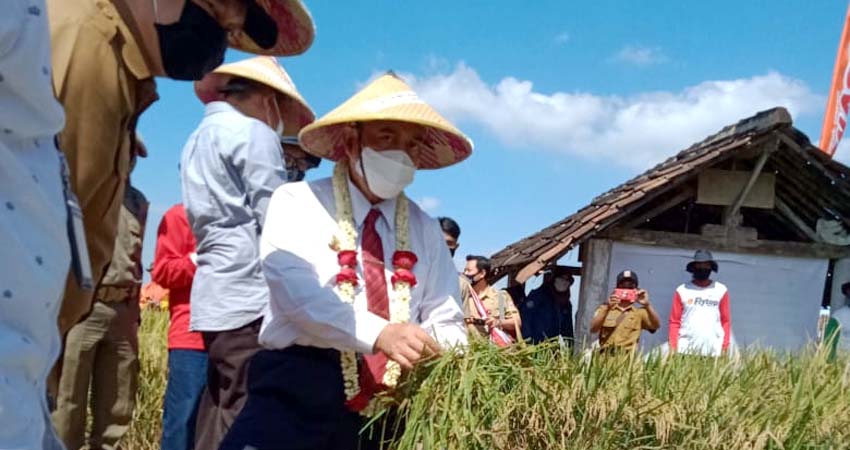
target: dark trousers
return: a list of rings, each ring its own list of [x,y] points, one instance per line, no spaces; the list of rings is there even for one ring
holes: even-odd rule
[[[217,449],[247,400],[247,378],[249,361],[261,348],[258,343],[258,336],[262,318],[243,327],[233,330],[214,332],[202,332],[208,356],[207,382],[198,411],[196,430],[195,448],[202,450]]]
[[[206,382],[208,357],[206,352],[197,350],[174,349],[169,351],[168,362],[168,377],[164,401],[161,450],[190,450],[194,449],[195,433],[198,407]]]
[[[250,365],[248,384],[248,401],[221,446],[219,450],[241,450],[252,447],[258,450],[369,450],[379,448],[379,439],[375,436],[359,436],[359,432],[366,422],[362,417],[344,408],[344,395],[339,353],[335,350],[294,346],[281,350],[263,350],[256,354]]]

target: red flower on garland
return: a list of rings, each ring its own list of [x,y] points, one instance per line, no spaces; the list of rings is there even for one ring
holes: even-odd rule
[[[338,252],[338,262],[341,267],[346,267],[355,268],[357,265],[357,252],[353,250],[346,250]]]
[[[415,253],[408,251],[396,251],[393,255],[392,263],[394,268],[398,270],[399,269],[412,270],[415,265],[418,261],[418,259]]]
[[[412,287],[417,284],[417,279],[413,272],[409,270],[400,268],[396,269],[391,279],[392,284],[396,284],[398,282],[406,282]]]
[[[337,286],[345,282],[349,282],[356,286],[358,285],[358,280],[356,272],[353,268],[347,267],[343,267],[336,276],[336,280]]]

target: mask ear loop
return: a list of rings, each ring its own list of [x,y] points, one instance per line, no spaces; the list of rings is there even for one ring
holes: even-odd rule
[[[361,170],[361,174],[366,184],[371,192],[371,187],[366,174],[365,167],[363,161],[363,149],[361,141],[361,125],[359,122],[356,124],[357,140],[357,144],[361,150],[361,154],[359,158],[359,163]]]

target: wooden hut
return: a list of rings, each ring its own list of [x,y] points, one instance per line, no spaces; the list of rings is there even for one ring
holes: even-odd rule
[[[562,220],[493,254],[494,278],[510,277],[509,284],[523,283],[577,247],[580,264],[580,290],[575,325],[577,342],[591,338],[587,329],[593,313],[613,289],[615,274],[624,269],[635,270],[641,278],[641,287],[647,288],[662,318],[662,331],[641,339],[647,348],[667,341],[666,324],[674,288],[689,279],[683,268],[695,249],[711,249],[720,265],[720,271],[714,278],[730,286],[733,333],[739,346],[757,344],[783,349],[795,349],[805,344],[815,333],[818,312],[823,302],[838,301],[837,286],[850,279],[850,240],[840,231],[850,229],[850,168],[826,157],[794,126],[787,110],[777,107],[731,125],[629,181],[595,198],[590,204]]]

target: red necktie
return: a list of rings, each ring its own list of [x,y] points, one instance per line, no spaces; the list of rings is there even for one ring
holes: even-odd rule
[[[384,257],[382,241],[375,227],[376,221],[382,216],[378,209],[371,209],[364,222],[361,244],[362,250],[363,272],[365,280],[367,300],[367,310],[389,321],[389,297],[386,283]],[[356,411],[363,409],[374,394],[384,389],[382,382],[388,360],[384,353],[380,352],[373,355],[362,355],[362,363],[359,369],[359,375],[360,393],[353,399],[349,401],[349,407]]]

